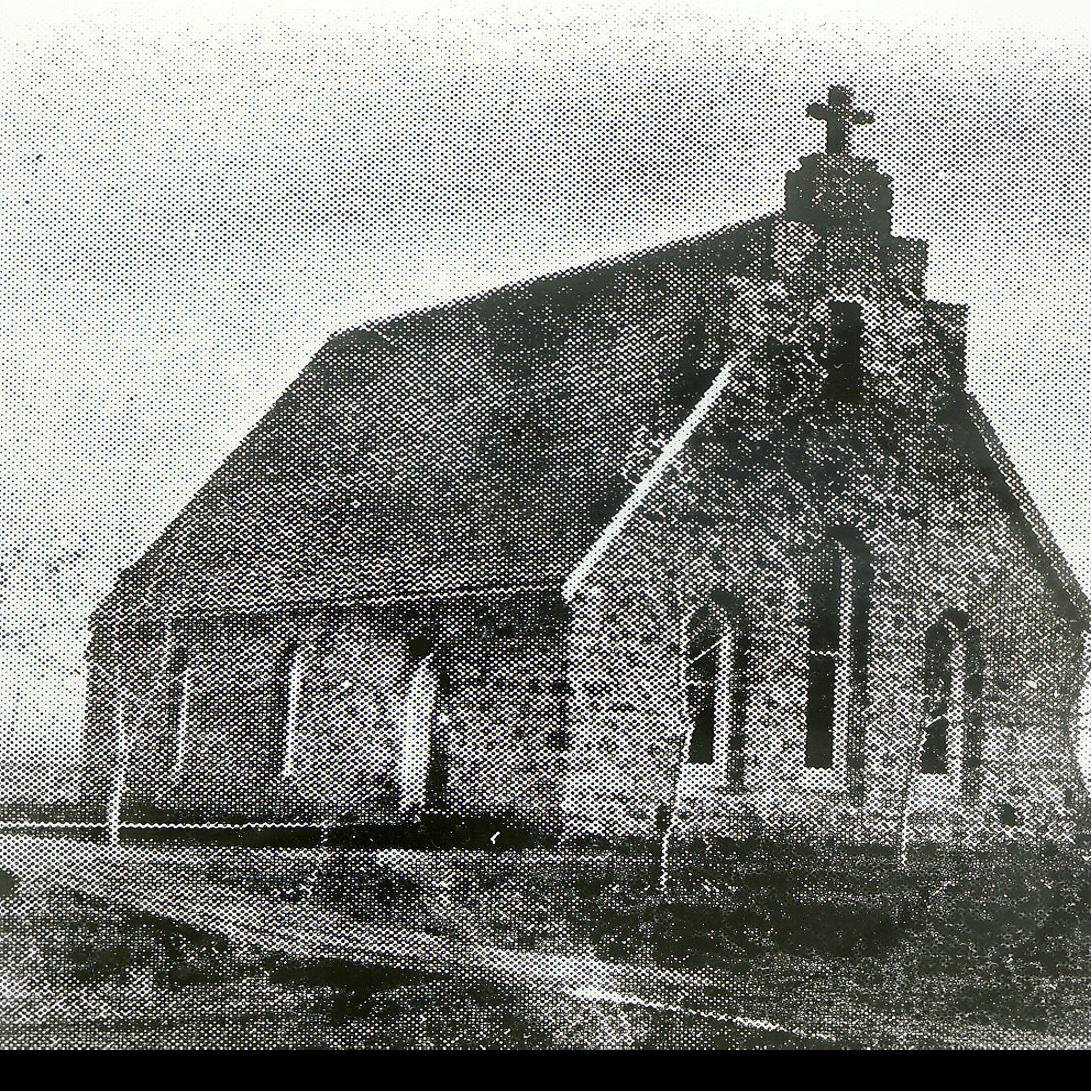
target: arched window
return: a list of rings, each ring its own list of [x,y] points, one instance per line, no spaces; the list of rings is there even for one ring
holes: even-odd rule
[[[410,643],[410,671],[401,712],[401,741],[397,770],[398,804],[403,812],[416,813],[437,805],[445,788],[446,772],[442,740],[437,737],[437,719],[445,686],[436,651],[428,640],[415,637]]]
[[[169,743],[171,750],[171,769],[173,773],[179,772],[183,766],[188,740],[188,727],[191,683],[190,653],[187,646],[180,645],[173,648],[168,659],[166,683],[167,691],[167,727]]]
[[[805,719],[805,764],[812,768],[831,768],[843,761],[849,770],[862,770],[864,751],[862,708],[866,704],[870,637],[869,624],[872,572],[868,551],[857,533],[847,529],[830,530],[814,555],[808,595],[808,671]]]
[[[274,766],[282,777],[291,777],[295,770],[297,722],[299,698],[302,686],[302,657],[300,643],[293,641],[285,645],[277,657],[274,669],[273,697],[271,704],[271,720]]]
[[[969,624],[968,616],[961,610],[951,610],[944,613],[925,633],[924,654],[925,722],[921,738],[919,770],[922,774],[943,775],[954,773],[960,777],[960,788],[964,797],[975,798],[978,792],[982,750],[982,741],[979,700],[983,687],[984,662],[979,631]]]
[[[943,620],[928,628],[925,638],[925,686],[927,697],[926,720],[921,748],[920,771],[926,774],[944,774],[948,772],[950,734],[955,673],[954,666],[955,640],[951,627]]]
[[[743,779],[744,735],[747,698],[748,635],[740,611],[734,603],[727,603],[699,610],[690,621],[686,651],[686,700],[689,734],[688,763],[706,765],[715,763],[725,766],[729,783],[740,785]]]

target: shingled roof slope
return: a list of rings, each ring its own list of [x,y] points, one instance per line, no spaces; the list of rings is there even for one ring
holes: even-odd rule
[[[231,611],[313,601],[438,593],[475,588],[559,586],[623,500],[635,437],[670,434],[712,376],[693,362],[686,283],[703,275],[701,255],[722,252],[743,226],[606,265],[569,272],[339,335],[327,344],[153,546],[121,577],[97,616],[156,615]]]

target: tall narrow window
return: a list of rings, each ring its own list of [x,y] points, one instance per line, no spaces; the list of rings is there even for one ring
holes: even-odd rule
[[[969,624],[968,616],[962,610],[949,610],[925,632],[924,688],[926,696],[925,721],[920,750],[920,773],[939,775],[953,773],[959,776],[961,793],[968,798],[975,798],[978,791],[982,751],[982,735],[979,700],[983,687],[984,662],[979,630]]]
[[[701,765],[718,764],[726,766],[728,782],[738,785],[742,781],[744,756],[743,749],[747,694],[747,633],[738,609],[722,607],[699,610],[690,623],[686,652],[686,702],[689,732],[688,763]]]
[[[691,624],[687,649],[686,700],[690,734],[688,760],[692,764],[712,764],[715,749],[717,688],[723,631],[718,618],[714,613],[705,612],[695,618]]]
[[[172,650],[167,663],[167,688],[168,732],[171,748],[171,771],[177,774],[183,766],[188,743],[188,727],[191,681],[189,648],[181,644]]]
[[[276,662],[271,712],[274,762],[281,776],[290,777],[295,770],[298,705],[302,682],[302,658],[300,645],[296,642],[289,642],[281,651]]]
[[[920,772],[927,774],[947,774],[948,766],[952,706],[954,641],[951,629],[945,620],[930,627],[925,636],[925,658],[926,720],[921,747]]]
[[[412,814],[436,805],[443,791],[446,774],[441,745],[436,737],[436,719],[443,687],[435,652],[425,640],[416,640],[411,643],[411,668],[402,711],[402,736],[397,773],[399,804],[402,811]]]
[[[857,774],[864,768],[864,711],[867,701],[870,631],[869,624],[873,571],[868,550],[858,533],[850,528],[831,529],[815,554],[810,585],[808,619],[809,641],[807,697],[805,717],[805,764],[811,768],[831,768],[843,761],[848,770]],[[858,774],[850,786],[856,795],[863,791]]]
[[[825,354],[827,370],[826,389],[828,396],[839,401],[858,401],[862,395],[863,381],[862,343],[863,337],[863,324],[861,304],[849,302],[831,301],[828,306],[829,314]]]
[[[808,683],[807,689],[805,758],[806,766],[814,768],[831,768],[834,763],[838,676],[841,663],[843,566],[840,548],[834,541],[825,543],[816,556],[810,592]]]

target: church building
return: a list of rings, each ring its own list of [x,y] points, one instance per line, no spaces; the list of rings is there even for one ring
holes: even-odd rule
[[[571,836],[649,836],[668,808],[685,834],[889,843],[906,820],[918,839],[959,842],[1070,837],[1085,799],[1070,729],[1089,604],[965,380],[965,308],[925,296],[926,243],[891,234],[892,179],[849,147],[855,127],[871,120],[840,86],[807,113],[825,124],[826,146],[787,174],[784,210],[689,240],[350,330],[332,338],[147,552],[124,573],[94,615],[85,750],[87,791],[105,800],[115,786],[124,816],[191,821],[318,821],[351,814],[360,823],[400,823],[436,813]]]

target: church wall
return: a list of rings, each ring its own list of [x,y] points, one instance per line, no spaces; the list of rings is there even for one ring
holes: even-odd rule
[[[744,603],[752,631],[743,785],[733,786],[724,767],[685,766],[679,815],[683,829],[736,837],[762,832],[806,838],[895,843],[909,762],[923,714],[923,632],[947,609],[964,607],[982,634],[986,676],[980,707],[985,732],[980,801],[962,803],[955,778],[914,777],[910,825],[914,839],[969,841],[1069,837],[1083,796],[1065,726],[1080,641],[1069,622],[1058,616],[1054,598],[1031,557],[987,494],[964,494],[972,519],[927,529],[864,504],[830,513],[834,520],[860,524],[877,563],[871,611],[870,702],[862,716],[865,750],[862,797],[854,797],[847,770],[807,770],[804,759],[807,642],[805,577],[811,538],[804,520],[795,536],[777,516],[778,499],[768,495],[762,518],[782,532],[776,538],[744,524],[697,528],[664,552],[664,527],[640,522],[603,564],[574,604],[571,658],[573,751],[565,804],[572,833],[649,835],[656,807],[672,798],[683,723],[680,615],[709,602],[717,591],[728,591]],[[681,598],[672,573],[686,573]]]
[[[463,815],[494,815],[523,825],[553,827],[560,810],[559,788],[563,780],[567,742],[564,643],[564,616],[533,603],[519,609],[507,604],[482,617],[462,611],[448,619],[446,655],[450,692],[443,714],[449,759],[448,783],[442,804],[451,813]]]
[[[502,534],[458,543],[486,580],[487,557],[515,557],[537,574],[588,530],[587,519],[566,522],[574,488],[622,498],[645,473],[679,418],[731,359],[736,378],[679,463],[598,565],[565,616],[548,597],[494,594],[379,606],[326,607],[176,623],[169,639],[192,647],[193,682],[185,761],[173,772],[169,709],[153,692],[170,654],[166,624],[125,625],[116,644],[105,626],[90,653],[146,698],[146,711],[134,719],[128,808],[196,818],[311,818],[345,813],[386,821],[396,813],[400,714],[413,666],[412,637],[428,637],[444,680],[434,735],[447,775],[436,806],[454,814],[549,825],[561,810],[572,833],[649,834],[657,807],[672,797],[682,729],[682,617],[723,591],[742,601],[749,625],[751,671],[741,784],[711,766],[684,769],[680,815],[685,830],[741,836],[760,831],[852,841],[894,839],[910,751],[922,718],[923,633],[946,609],[964,610],[981,631],[985,653],[985,747],[980,802],[967,807],[951,789],[916,776],[911,807],[914,836],[947,840],[1065,835],[1081,793],[1061,720],[1080,643],[1023,536],[955,440],[963,364],[964,310],[921,299],[926,247],[911,239],[822,237],[805,225],[771,217],[658,257],[597,272],[594,298],[576,292],[547,347],[517,344],[529,327],[521,311],[505,320],[502,302],[481,303],[474,345],[551,408],[496,436],[482,419],[462,447],[457,475],[451,451],[435,452],[454,480],[473,467],[480,445],[496,460],[525,457],[534,465],[519,488],[457,515],[481,529],[501,510],[516,513]],[[858,531],[874,559],[868,701],[856,724],[864,739],[862,772],[805,768],[808,566],[831,525]],[[860,304],[865,396],[859,406],[832,405],[821,396],[831,300]],[[301,648],[294,769],[283,777],[269,715],[286,643]],[[87,752],[101,792],[113,743],[113,698],[92,678]],[[431,576],[451,585],[460,571],[441,549]],[[434,510],[422,504],[421,539],[431,550]],[[411,536],[392,505],[389,532]],[[444,357],[449,342],[437,339],[428,351]],[[355,444],[358,422],[340,438]],[[416,572],[402,560],[398,580]]]
[[[132,623],[117,630],[100,629],[94,632],[86,653],[89,664],[87,675],[87,711],[84,724],[82,800],[99,819],[103,818],[121,764],[142,766],[154,763],[160,742],[154,725],[159,715],[158,696],[153,684],[160,658],[161,643],[155,624]],[[123,751],[119,732],[123,729],[128,742]]]
[[[402,734],[401,712],[414,665],[409,637],[428,633],[443,680],[434,727],[435,753],[447,776],[432,805],[455,816],[501,816],[507,821],[542,827],[555,820],[565,743],[565,687],[561,621],[556,611],[536,599],[526,603],[497,603],[484,610],[464,601],[423,606],[325,608],[279,614],[172,624],[169,647],[188,646],[192,676],[182,764],[174,768],[177,740],[162,679],[169,656],[166,625],[127,628],[115,643],[125,653],[111,663],[112,637],[100,633],[92,653],[145,702],[146,712],[128,720],[130,751],[125,808],[126,820],[201,821],[311,820],[351,813],[366,821],[391,821],[397,814],[396,766]],[[300,675],[290,775],[284,776],[282,737],[273,726],[272,709],[286,645],[299,645]],[[117,708],[108,691],[92,690],[88,718],[88,746],[98,757],[88,767],[111,769]],[[87,792],[104,800],[109,777],[100,776]]]
[[[965,804],[954,781],[914,774],[910,808],[912,837],[970,841],[1069,836],[1083,795],[1065,725],[1081,640],[1032,549],[957,438],[971,428],[958,407],[963,376],[963,308],[907,298],[923,270],[923,247],[901,239],[902,250],[860,240],[843,252],[798,225],[772,223],[772,261],[791,288],[761,285],[737,337],[708,333],[733,347],[738,375],[712,417],[690,443],[682,461],[596,567],[573,604],[570,656],[572,752],[565,807],[572,833],[649,834],[656,808],[672,798],[682,728],[681,617],[726,590],[744,603],[753,636],[743,786],[732,785],[724,770],[690,765],[683,771],[681,825],[735,837],[765,830],[784,835],[893,843],[897,836],[910,759],[925,712],[922,675],[924,631],[947,609],[964,609],[981,632],[986,659],[980,708],[985,734],[979,801]],[[865,739],[863,772],[807,769],[804,760],[807,653],[807,572],[813,551],[831,525],[856,529],[874,560],[868,701],[855,723]],[[815,395],[822,381],[822,343],[828,298],[858,299],[863,310],[865,390],[861,406],[830,406]]]

